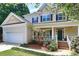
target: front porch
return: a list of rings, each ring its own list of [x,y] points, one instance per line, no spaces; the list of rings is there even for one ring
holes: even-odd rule
[[[59,50],[60,49],[70,49],[71,38],[72,40],[74,37],[79,35],[79,27],[77,26],[65,26],[67,27],[63,26],[65,27],[60,26],[62,27],[58,27],[46,28],[35,28],[35,30],[33,32],[32,37],[34,41],[35,39],[37,43],[43,46],[45,45],[43,44],[47,43],[44,41],[48,41],[47,47],[49,45],[52,40],[56,40]],[[62,42],[62,43],[61,44],[61,42]],[[65,48],[63,48],[63,47],[64,47]]]

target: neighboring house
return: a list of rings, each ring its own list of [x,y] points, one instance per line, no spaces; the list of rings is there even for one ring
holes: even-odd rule
[[[31,14],[23,15],[24,18],[18,16],[13,13],[10,13],[9,15],[2,24],[1,27],[2,25],[3,31],[3,41],[13,43],[17,43],[24,44],[22,43],[28,44],[26,43],[32,42],[30,41],[34,38],[38,40],[38,37],[40,37],[40,40],[47,39],[50,41],[51,40],[55,39],[58,43],[59,48],[68,48],[67,45],[67,43],[70,48],[70,38],[72,39],[73,37],[78,36],[79,36],[79,21],[73,21],[75,20],[70,21],[67,16],[65,16],[60,10],[56,10],[58,9],[53,5],[49,4],[43,4],[38,10]],[[39,33],[43,32],[42,33],[42,34]]]

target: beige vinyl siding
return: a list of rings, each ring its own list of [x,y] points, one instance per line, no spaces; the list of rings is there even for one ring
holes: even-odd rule
[[[9,24],[21,22],[22,21],[19,21],[16,17],[12,15],[9,19],[9,22],[8,20],[6,24]]]
[[[77,27],[75,26],[71,26],[73,27],[65,27],[64,30],[64,36],[68,36],[66,35],[72,36],[76,36],[77,34]]]

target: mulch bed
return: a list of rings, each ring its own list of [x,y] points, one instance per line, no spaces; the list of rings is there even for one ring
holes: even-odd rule
[[[28,44],[27,46],[30,48],[34,49],[38,49],[47,51],[48,50],[47,47],[44,46],[39,44]]]

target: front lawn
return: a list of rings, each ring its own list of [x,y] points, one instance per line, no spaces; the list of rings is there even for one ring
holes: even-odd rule
[[[12,47],[12,49],[0,52],[0,56],[49,56],[49,55],[42,53],[41,53],[30,51],[23,49],[14,47],[13,49]]]
[[[78,53],[74,51],[72,51],[71,56],[79,56],[79,53]]]

